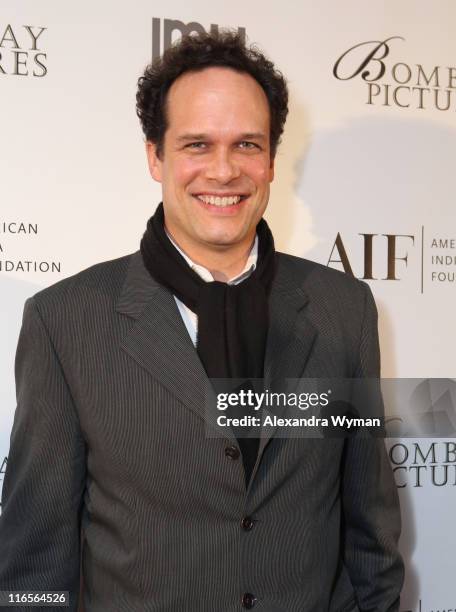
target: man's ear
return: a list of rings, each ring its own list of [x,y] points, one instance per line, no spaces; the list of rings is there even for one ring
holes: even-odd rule
[[[162,162],[157,154],[157,144],[150,141],[146,141],[145,146],[149,169],[151,175],[154,180],[161,182],[162,180]]]
[[[271,157],[270,161],[269,174],[269,182],[272,182],[274,178],[274,169],[275,157]]]

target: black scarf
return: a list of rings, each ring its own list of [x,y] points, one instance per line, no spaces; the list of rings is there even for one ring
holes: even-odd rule
[[[263,378],[264,359],[268,326],[268,298],[275,271],[275,254],[273,237],[265,220],[259,222],[256,229],[259,242],[257,267],[248,278],[236,285],[230,285],[219,281],[205,282],[187,263],[168,238],[164,228],[164,211],[161,203],[155,213],[149,220],[140,247],[145,266],[153,278],[166,288],[196,314],[198,319],[197,352],[209,378],[220,379],[234,378],[241,379]],[[246,459],[244,447],[251,439],[240,441],[245,463]],[[255,457],[258,444],[256,440]]]

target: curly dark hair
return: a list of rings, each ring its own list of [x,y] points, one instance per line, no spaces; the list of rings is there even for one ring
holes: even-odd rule
[[[136,99],[136,111],[141,123],[146,140],[155,143],[159,158],[163,151],[163,141],[167,127],[166,104],[167,94],[173,82],[182,74],[189,71],[199,71],[212,66],[228,67],[239,72],[247,73],[257,81],[265,92],[269,104],[270,114],[270,140],[271,156],[274,157],[282,134],[288,110],[288,89],[283,76],[256,46],[247,46],[242,38],[236,31],[223,30],[216,32],[192,34],[184,36],[145,68],[144,75],[139,78]]]

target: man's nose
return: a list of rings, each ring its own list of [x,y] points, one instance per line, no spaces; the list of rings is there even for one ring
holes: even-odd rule
[[[218,181],[220,183],[226,184],[232,180],[239,177],[241,173],[239,165],[232,152],[224,148],[221,148],[214,151],[206,169],[206,178]]]

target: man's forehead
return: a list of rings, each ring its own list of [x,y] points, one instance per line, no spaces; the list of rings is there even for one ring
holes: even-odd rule
[[[172,84],[168,93],[168,103],[178,100],[185,103],[186,107],[191,107],[212,97],[215,103],[218,96],[223,96],[222,101],[228,95],[230,99],[247,102],[251,99],[252,104],[262,103],[268,106],[266,95],[262,87],[251,75],[224,67],[209,67],[199,71],[188,71],[177,78]]]
[[[249,73],[232,68],[228,66],[209,66],[198,70],[188,70],[175,79],[170,89],[171,90],[184,85],[190,87],[196,87],[203,82],[207,84],[210,83],[214,85],[218,83],[223,85],[229,82],[234,83],[236,82],[245,84],[250,81],[252,85],[262,88],[258,82]]]
[[[235,71],[225,67],[212,67],[196,72],[187,72],[180,76],[172,85],[169,92],[167,102],[168,128],[178,124],[182,135],[204,133],[211,129],[224,128],[248,134],[259,134],[261,138],[269,128],[269,104],[265,93],[259,83],[248,74]]]

